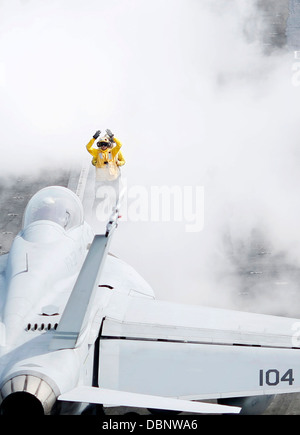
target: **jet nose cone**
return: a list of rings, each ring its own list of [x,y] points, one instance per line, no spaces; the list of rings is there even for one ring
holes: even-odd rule
[[[17,415],[21,413],[26,415],[49,414],[56,400],[56,396],[53,390],[45,380],[32,375],[20,375],[12,378],[5,382],[1,389],[1,396],[2,402],[0,408],[1,414]]]

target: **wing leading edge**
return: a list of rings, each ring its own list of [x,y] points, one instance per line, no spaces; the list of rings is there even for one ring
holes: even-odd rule
[[[49,350],[53,351],[63,349],[75,348],[80,335],[85,328],[88,321],[93,300],[98,283],[108,251],[110,238],[104,235],[96,235],[93,241],[86,259],[83,265],[71,294],[58,327],[53,338],[50,343]]]

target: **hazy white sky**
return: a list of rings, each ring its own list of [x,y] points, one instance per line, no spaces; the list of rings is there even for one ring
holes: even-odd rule
[[[121,139],[127,164],[123,171],[129,185],[158,186],[205,186],[205,227],[201,233],[188,234],[181,223],[123,223],[113,246],[117,254],[129,262],[149,280],[159,297],[215,302],[214,290],[219,271],[231,267],[223,257],[221,242],[225,226],[235,239],[248,238],[252,228],[258,225],[264,226],[278,249],[292,246],[291,255],[298,258],[300,208],[298,204],[299,168],[299,90],[291,85],[291,58],[282,51],[266,57],[255,39],[250,43],[244,38],[243,25],[263,21],[249,1],[172,0],[0,0],[0,167],[3,174],[30,172],[38,168],[65,167],[71,159],[79,163],[86,155],[85,145],[97,129],[109,128]]]

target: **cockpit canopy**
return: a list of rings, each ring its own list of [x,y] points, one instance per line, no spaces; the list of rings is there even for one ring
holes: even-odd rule
[[[83,222],[83,207],[77,195],[67,188],[59,186],[51,186],[43,189],[36,193],[31,199],[26,207],[23,219],[23,230],[29,225],[34,222],[42,220],[48,220],[56,223],[66,230],[73,228],[82,224]]]

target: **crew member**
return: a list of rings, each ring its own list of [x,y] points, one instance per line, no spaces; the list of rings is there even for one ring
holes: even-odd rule
[[[96,168],[96,179],[100,181],[100,180],[104,180],[111,181],[116,179],[120,174],[119,167],[124,165],[125,161],[121,151],[120,150],[122,146],[121,142],[116,138],[114,136],[111,131],[107,128],[105,136],[99,138],[101,131],[99,130],[95,133],[93,137],[87,145],[86,147],[89,153],[93,156],[92,163]],[[95,142],[98,138],[97,147],[99,148],[94,148],[93,146]]]

